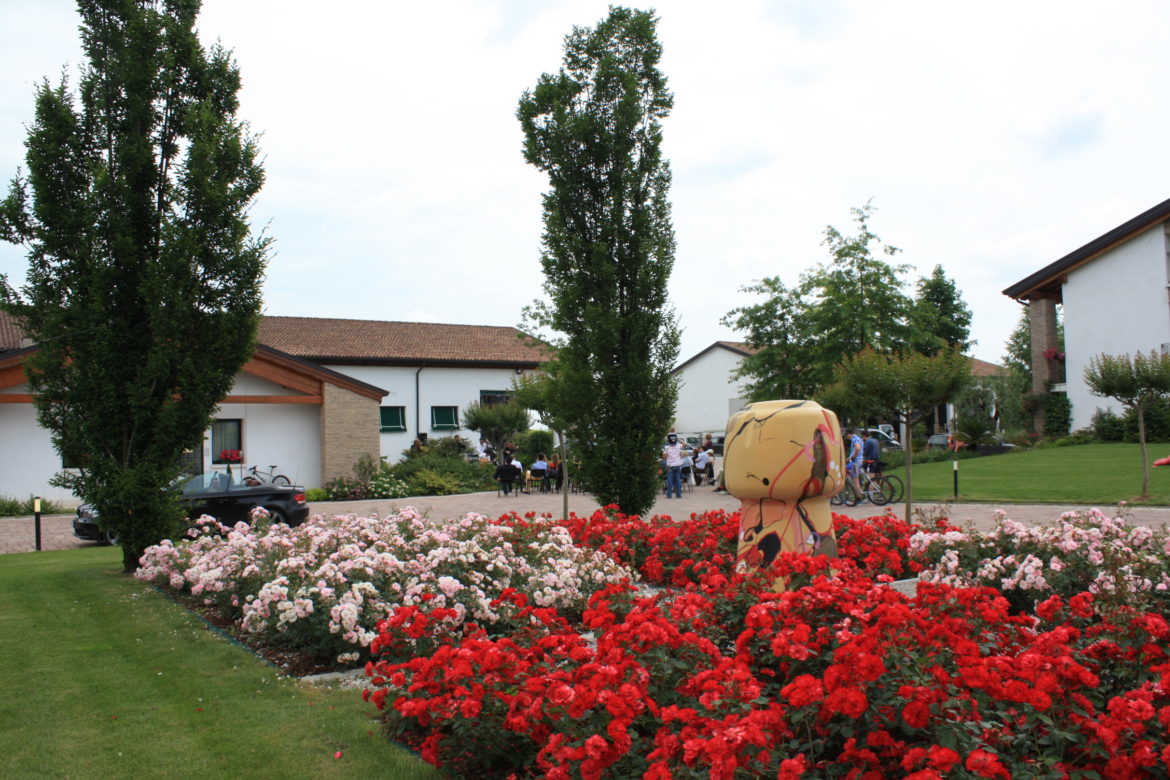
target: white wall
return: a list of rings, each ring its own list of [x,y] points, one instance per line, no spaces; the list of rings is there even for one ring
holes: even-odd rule
[[[434,431],[431,426],[431,406],[454,406],[458,408],[460,423],[469,403],[480,400],[480,391],[509,391],[516,374],[515,369],[493,368],[451,368],[429,367],[420,370],[416,367],[353,366],[333,365],[327,367],[388,391],[388,395],[382,399],[381,406],[405,406],[406,432],[381,434],[381,454],[391,463],[396,463],[420,432],[426,433],[431,439],[459,435],[473,442],[478,441],[478,434],[464,429]],[[416,407],[416,373],[418,381],[419,402]],[[536,422],[534,414],[531,421]]]
[[[1118,413],[1124,411],[1117,402],[1091,394],[1083,380],[1083,374],[1090,358],[1102,353],[1116,354],[1155,350],[1170,342],[1170,307],[1168,303],[1167,242],[1162,225],[1157,225],[1089,263],[1071,272],[1063,286],[1067,391],[1072,407],[1072,426],[1074,430],[1088,426],[1096,408],[1111,408]]]
[[[320,407],[316,405],[286,404],[223,404],[214,416],[218,419],[241,419],[245,465],[260,465],[263,470],[274,464],[293,481],[308,487],[320,487]],[[0,404],[0,495],[18,498],[34,495],[76,505],[77,499],[69,491],[48,485],[51,477],[62,469],[60,459],[52,445],[49,434],[37,424],[33,404]],[[290,392],[269,381],[240,373],[230,394],[286,394]],[[213,468],[209,430],[203,441],[203,461],[205,470]],[[27,393],[27,387],[23,385],[5,391],[12,393]]]
[[[724,431],[729,417],[745,405],[745,390],[746,380],[732,380],[731,375],[739,366],[743,356],[717,345],[685,365],[676,375],[679,381],[678,397],[675,418],[675,431],[687,433],[715,433]]]
[[[0,403],[0,495],[22,499],[30,496],[38,496],[60,502],[76,504],[75,497],[68,491],[48,484],[53,475],[61,470],[61,462],[47,432],[38,425],[33,405],[29,403]],[[26,393],[27,387],[22,385],[12,391]]]

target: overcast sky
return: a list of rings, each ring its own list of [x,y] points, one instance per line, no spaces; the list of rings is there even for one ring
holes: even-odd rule
[[[829,256],[821,243],[826,224],[851,234],[850,208],[874,199],[873,230],[917,269],[909,283],[941,263],[973,311],[974,356],[999,363],[1020,308],[1000,290],[1170,196],[1167,156],[1170,4],[1163,1],[991,0],[976,5],[920,0],[819,0],[704,3],[697,0],[661,0],[654,4],[675,111],[664,122],[665,152],[672,165],[676,262],[669,292],[683,328],[682,359],[739,334],[718,324],[730,309],[757,300],[740,289],[763,276],[778,275],[788,284]],[[542,295],[540,197],[547,179],[523,161],[516,108],[521,92],[560,67],[564,37],[574,25],[593,26],[607,14],[606,3],[571,0],[451,0],[441,3],[400,3],[381,0],[204,0],[200,36],[232,49],[242,70],[241,115],[260,134],[268,181],[251,215],[277,242],[264,287],[267,314],[502,325],[518,325],[523,305]],[[75,7],[66,0],[0,0],[0,182],[21,167],[36,82],[74,71],[80,60]],[[26,264],[22,249],[0,243],[0,272],[19,280]]]

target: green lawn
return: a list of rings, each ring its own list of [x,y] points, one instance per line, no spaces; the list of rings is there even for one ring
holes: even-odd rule
[[[1106,508],[1123,501],[1161,505],[1170,505],[1170,468],[1151,468],[1149,502],[1138,502],[1142,477],[1139,445],[1117,443],[1035,449],[1007,454],[959,460],[959,500],[999,502],[1091,504]],[[946,500],[953,497],[953,467],[951,461],[913,465],[914,497],[916,501]],[[1170,445],[1161,444],[1149,446],[1151,460],[1170,454]],[[903,468],[890,472],[905,477]]]
[[[382,738],[370,704],[360,701],[360,691],[314,687],[286,678],[245,649],[208,630],[200,619],[145,585],[121,573],[121,552],[117,547],[2,555],[0,559],[0,726],[5,778],[106,777],[356,778],[361,777],[436,778],[440,776],[412,754]]]

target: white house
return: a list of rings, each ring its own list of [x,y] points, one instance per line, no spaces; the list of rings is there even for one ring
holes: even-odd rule
[[[350,475],[355,462],[366,453],[395,460],[413,439],[456,434],[475,435],[458,427],[467,403],[503,398],[516,374],[535,369],[546,353],[512,328],[269,316],[262,320],[258,348],[219,407],[199,449],[184,454],[185,465],[194,472],[223,466],[222,451],[241,450],[246,466],[272,467],[305,487],[318,487],[333,477]],[[35,495],[66,501],[74,497],[47,482],[64,467],[46,432],[38,426],[24,371],[24,359],[34,351],[15,320],[0,312],[0,495],[19,497]]]
[[[746,380],[733,378],[743,358],[754,353],[754,349],[743,343],[718,341],[679,365],[673,371],[678,380],[678,394],[674,430],[690,433],[713,433],[724,431],[730,416],[739,411],[746,405]]]
[[[679,381],[678,397],[674,430],[687,433],[713,433],[723,431],[730,416],[739,411],[747,404],[747,380],[735,376],[744,358],[758,351],[746,343],[718,341],[676,367],[674,373]],[[982,377],[1006,375],[1007,371],[1004,367],[970,357],[971,372],[978,382]],[[944,427],[954,414],[954,406],[949,404],[940,411],[939,425]]]
[[[1029,306],[1032,335],[1033,390],[1040,391],[1051,381],[1054,390],[1066,392],[1072,406],[1072,429],[1088,426],[1097,407],[1123,411],[1115,401],[1090,394],[1082,376],[1091,358],[1102,353],[1115,354],[1170,350],[1170,200],[1166,200],[1102,235],[1004,290],[1005,294]],[[1051,357],[1058,347],[1055,304],[1063,305],[1065,352],[1063,361]]]

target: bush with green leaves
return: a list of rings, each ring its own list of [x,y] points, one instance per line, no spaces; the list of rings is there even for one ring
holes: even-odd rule
[[[400,479],[395,478],[389,469],[383,469],[372,478],[369,483],[369,493],[371,498],[402,498],[412,495],[411,488],[408,483]]]
[[[0,495],[0,517],[33,515],[35,510],[33,495],[24,499],[11,498],[7,496]],[[47,499],[41,499],[41,514],[65,514],[71,511],[67,507]]]
[[[339,477],[328,481],[324,487],[329,499],[334,501],[361,500],[369,497],[369,489],[367,484],[353,477]]]
[[[432,451],[415,454],[388,468],[388,472],[392,477],[411,485],[411,495],[435,495],[435,493],[413,492],[426,482],[415,479],[419,473],[424,471],[443,476],[442,485],[452,484],[456,486],[450,493],[468,492],[485,488],[485,473],[478,462],[471,462],[461,455],[445,455],[442,451]]]

